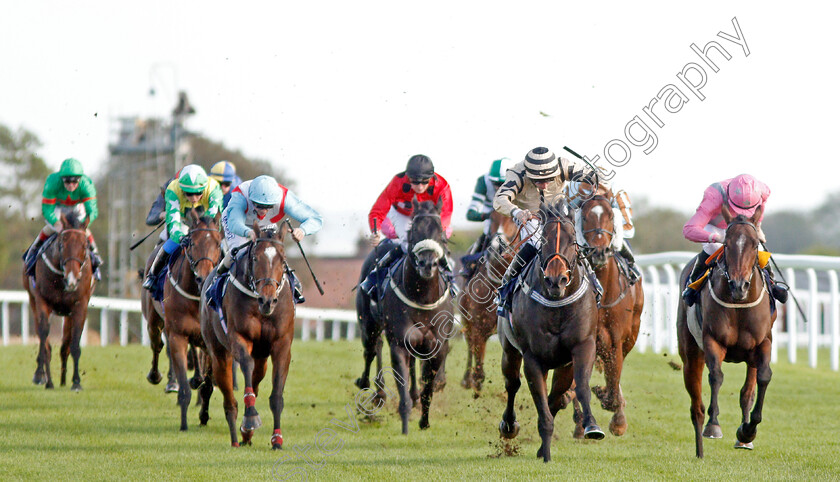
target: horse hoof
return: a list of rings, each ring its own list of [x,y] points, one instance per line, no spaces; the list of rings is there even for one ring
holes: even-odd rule
[[[605,433],[596,425],[592,425],[587,427],[584,431],[584,438],[594,440],[601,440],[605,437]]]
[[[466,389],[468,389],[472,388],[472,380],[467,378],[468,377],[464,377],[461,382],[461,386]]]
[[[758,432],[754,430],[750,435],[744,430],[745,424],[741,424],[736,431],[736,437],[739,442],[746,444],[752,442],[755,438]]]
[[[241,445],[252,445],[253,430],[247,430],[244,426],[240,426],[240,433],[242,437]]]
[[[234,448],[239,448],[240,446],[239,442],[232,442],[231,445]]]
[[[147,375],[147,379],[151,384],[156,385],[160,383],[162,379],[162,376],[160,372],[154,372],[150,371]]]
[[[189,380],[189,384],[191,388],[191,389],[196,390],[200,387],[203,381],[202,379],[193,377]]]
[[[165,393],[174,393],[179,391],[179,384],[175,382],[169,382],[164,389]]]
[[[615,414],[611,420],[610,424],[609,429],[612,434],[616,436],[622,436],[626,432],[627,426],[626,418],[622,415]]]
[[[50,380],[45,384],[45,388],[48,389],[54,389],[54,385],[52,381]]]
[[[271,441],[272,449],[275,450],[280,450],[282,449],[283,439],[282,434],[276,434],[276,433],[271,437]]]
[[[370,384],[369,379],[364,379],[360,377],[355,380],[355,384],[358,388],[362,389],[366,389],[370,387]]]
[[[209,414],[203,412],[199,414],[199,419],[201,427],[202,426],[206,426],[210,418]]]
[[[80,383],[74,383],[71,388],[71,391],[75,392],[79,392],[82,391],[82,387]]]
[[[752,442],[747,443],[737,442],[736,442],[734,446],[735,449],[740,449],[753,450],[754,446]]]
[[[433,390],[434,392],[438,392],[442,391],[445,387],[447,382],[446,383],[446,379],[441,379],[443,380],[433,382]]]
[[[428,420],[426,419],[425,421],[422,417],[419,423],[419,427],[421,430],[425,430],[430,428],[430,424]]]
[[[720,425],[715,425],[707,424],[703,432],[703,437],[713,439],[717,439],[722,438],[722,431]]]
[[[252,432],[259,428],[262,424],[261,419],[258,414],[254,416],[248,416],[244,417],[241,429],[244,433],[246,431],[248,432]]]
[[[541,445],[540,449],[538,449],[537,454],[537,458],[542,458],[544,462],[544,463],[548,463],[550,460],[550,452],[548,449],[544,449]]]
[[[508,425],[503,419],[499,426],[500,438],[511,439],[515,438],[518,434],[520,429],[518,422],[514,421],[512,426]]]
[[[38,375],[36,374],[33,378],[32,382],[36,385],[44,385],[46,382],[45,377],[42,375]]]

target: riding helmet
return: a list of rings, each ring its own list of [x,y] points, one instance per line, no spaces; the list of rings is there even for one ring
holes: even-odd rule
[[[433,164],[430,157],[420,154],[411,157],[408,162],[406,168],[406,174],[409,179],[414,180],[419,180],[424,181],[430,179],[435,173]]]
[[[527,153],[524,160],[526,171],[526,176],[533,180],[546,180],[556,177],[558,173],[559,163],[554,153],[545,147],[536,147]]]
[[[267,175],[262,175],[252,179],[248,192],[248,198],[252,203],[266,206],[279,204],[282,201],[283,193],[276,179]]]
[[[234,164],[228,161],[223,161],[216,162],[211,168],[210,173],[210,177],[215,179],[221,183],[223,182],[230,183],[234,182],[236,175],[236,168]]]
[[[84,174],[82,165],[79,161],[74,158],[68,158],[62,162],[58,173],[62,178],[67,177],[79,177]]]
[[[503,158],[495,160],[491,163],[491,166],[488,175],[490,181],[497,184],[501,184],[505,179],[506,172],[510,167],[511,162],[509,158],[503,156]]]
[[[729,203],[729,207],[737,214],[741,214],[747,216],[751,216],[754,212],[754,208],[761,202],[761,193],[756,187],[756,179],[752,176],[748,174],[742,174],[732,179],[727,186],[727,196]]]
[[[183,192],[191,194],[200,193],[204,191],[208,183],[208,178],[206,173],[201,166],[194,164],[186,165],[180,172],[179,181],[179,186]]]

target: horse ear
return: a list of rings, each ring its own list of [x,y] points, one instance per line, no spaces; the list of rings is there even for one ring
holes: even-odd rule
[[[64,212],[61,212],[60,214],[60,218],[59,218],[61,222],[64,227],[67,227],[69,224],[68,220]]]
[[[413,211],[417,210],[419,207],[419,201],[418,203],[416,194],[414,194],[411,201],[412,205]]]
[[[219,212],[215,213],[217,214],[213,217],[213,222],[218,226],[220,222],[221,214],[220,210]]]
[[[761,218],[763,211],[763,205],[759,205],[756,209],[753,215],[750,219],[750,222],[757,225]]]
[[[725,222],[728,224],[731,222],[734,217],[731,212],[728,206],[728,202],[724,202],[721,207],[721,214]]]
[[[443,199],[441,196],[436,203],[435,206],[435,208],[438,214],[442,212],[443,203]]]
[[[252,228],[257,237],[259,237],[261,229],[258,223],[259,222],[255,220]]]
[[[87,230],[88,226],[90,222],[90,218],[87,218],[87,216],[83,224],[83,229],[86,230]]]

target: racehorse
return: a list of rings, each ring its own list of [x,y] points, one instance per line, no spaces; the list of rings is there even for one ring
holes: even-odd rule
[[[381,334],[375,330],[376,325],[384,327],[390,348],[392,365],[400,396],[399,408],[403,434],[408,434],[408,419],[414,398],[412,391],[406,384],[416,357],[421,360],[421,383],[423,387],[419,395],[421,407],[420,429],[429,429],[429,409],[435,387],[435,379],[442,374],[444,362],[449,349],[448,340],[454,333],[454,319],[452,313],[449,283],[439,269],[446,252],[440,213],[443,201],[434,204],[430,201],[418,202],[414,199],[412,203],[411,226],[407,234],[408,252],[398,263],[378,305],[376,317],[369,311],[359,311],[360,320],[365,317],[367,333],[363,341],[365,345],[365,371],[356,384],[363,388],[369,387],[368,372]],[[379,371],[376,378],[380,397],[384,397]],[[357,310],[361,306],[357,296]]]
[[[540,249],[534,260],[521,274],[520,289],[512,292],[512,311],[509,318],[498,317],[498,332],[503,351],[502,367],[507,395],[507,404],[499,428],[502,438],[515,438],[519,430],[514,408],[515,396],[521,384],[520,367],[524,363],[524,371],[538,414],[538,427],[542,442],[537,454],[547,463],[550,459],[550,446],[556,412],[568,403],[565,393],[575,382],[575,395],[581,406],[585,439],[602,439],[604,435],[591,412],[589,381],[596,354],[597,305],[595,295],[581,266],[573,216],[564,198],[549,206],[541,205],[539,216],[543,223]],[[550,369],[554,369],[551,392],[547,394],[546,377]]]
[[[37,368],[33,378],[35,384],[44,384],[47,389],[54,388],[50,370],[51,348],[48,338],[50,329],[49,318],[51,312],[64,317],[62,345],[60,349],[61,365],[60,385],[65,386],[67,358],[72,354],[74,365],[71,391],[78,391],[82,389],[79,371],[79,359],[81,354],[80,339],[87,316],[88,304],[93,288],[90,248],[86,231],[89,221],[81,222],[79,212],[61,210],[60,221],[64,227],[53,239],[36,261],[35,278],[30,278],[24,264],[22,281],[29,297],[29,302],[40,340]]]
[[[202,292],[201,313],[201,332],[211,359],[211,373],[224,397],[223,405],[230,432],[232,447],[240,447],[235,426],[238,414],[238,407],[234,396],[232,367],[234,359],[240,364],[244,380],[244,395],[245,413],[240,429],[243,445],[251,445],[254,431],[263,424],[255,407],[260,383],[266,374],[268,357],[272,360],[272,390],[269,400],[274,419],[274,430],[271,440],[273,450],[282,448],[283,439],[280,424],[284,403],[283,393],[289,368],[294,330],[295,309],[292,294],[292,286],[286,274],[288,270],[284,245],[285,230],[273,226],[261,228],[255,223],[253,229],[258,235],[255,241],[245,245],[243,253],[238,256],[231,269],[221,307],[223,318],[209,305],[207,291],[211,286],[213,276],[205,282]],[[201,393],[208,404],[213,384],[206,380]]]
[[[620,268],[615,248],[622,240],[616,238],[613,212],[610,200],[600,194],[585,201],[579,211],[581,233],[587,247],[583,250],[605,292],[598,305],[599,326],[597,331],[596,348],[597,355],[603,364],[606,387],[594,386],[593,391],[601,403],[603,409],[614,412],[609,428],[610,432],[617,436],[623,435],[628,427],[624,411],[625,403],[620,384],[624,359],[634,346],[639,332],[644,299],[641,282],[631,285],[625,271]]]
[[[475,398],[479,395],[485,378],[484,361],[487,339],[496,332],[497,321],[496,308],[497,310],[496,294],[504,274],[515,254],[515,249],[509,245],[510,240],[516,239],[516,228],[510,218],[494,211],[491,215],[491,224],[490,233],[495,233],[499,230],[498,226],[503,226],[503,232],[493,237],[473,276],[465,280],[458,302],[463,328],[468,347],[467,358],[467,367],[460,386],[473,389]]]
[[[180,430],[187,431],[187,410],[191,397],[191,388],[196,390],[201,384],[201,370],[196,366],[195,375],[191,380],[187,380],[187,355],[190,344],[200,348],[204,347],[200,329],[199,314],[200,286],[221,258],[221,235],[218,222],[219,215],[213,217],[201,216],[196,210],[190,210],[187,216],[190,228],[188,234],[182,238],[180,255],[172,262],[164,284],[162,303],[153,301],[148,291],[144,290],[141,307],[147,319],[153,354],[152,367],[147,378],[152,382],[161,380],[157,369],[158,357],[163,345],[159,321],[162,316],[172,371],[178,383],[178,403],[181,409],[181,419]],[[199,415],[200,425],[205,425],[209,417],[204,403]],[[147,264],[147,271],[154,257],[154,251]]]
[[[684,383],[691,400],[690,413],[695,433],[696,457],[703,458],[703,438],[722,438],[722,432],[718,420],[718,396],[723,381],[722,362],[747,363],[747,376],[740,393],[742,421],[736,432],[736,448],[752,449],[758,425],[761,421],[765,394],[772,375],[770,364],[772,340],[771,329],[776,317],[776,311],[771,309],[772,297],[768,294],[767,283],[759,266],[759,237],[756,222],[761,219],[763,208],[759,206],[752,217],[733,216],[725,204],[720,212],[727,224],[722,254],[718,257],[701,292],[699,301],[702,317],[699,323],[681,298],[679,305],[677,322],[679,351],[683,362]],[[711,394],[708,425],[702,430],[705,408],[702,401],[702,379],[704,364],[708,366]],[[681,273],[681,287],[689,275],[694,262],[689,262]]]

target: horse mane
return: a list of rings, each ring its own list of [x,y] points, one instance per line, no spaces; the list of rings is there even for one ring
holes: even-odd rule
[[[547,203],[543,202],[540,206],[540,217],[544,220],[564,217],[565,218],[571,218],[573,215],[573,211],[565,197],[560,197]]]

